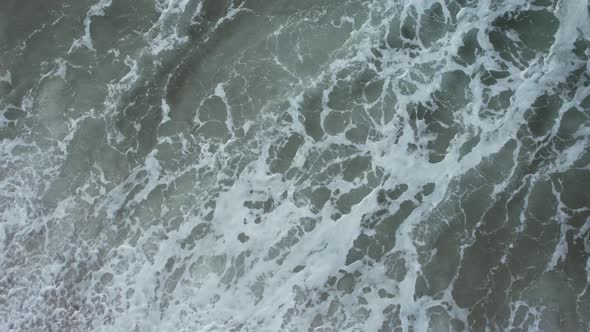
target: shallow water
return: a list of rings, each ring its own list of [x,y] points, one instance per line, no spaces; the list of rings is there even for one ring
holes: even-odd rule
[[[583,331],[590,330],[590,33],[590,6],[587,0],[454,0],[450,1],[360,0],[52,0],[5,0],[0,3],[0,331]]]

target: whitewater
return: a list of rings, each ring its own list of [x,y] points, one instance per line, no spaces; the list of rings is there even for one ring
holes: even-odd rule
[[[0,5],[0,331],[380,331],[385,332],[458,331],[590,331],[590,2],[586,0],[1,0]]]

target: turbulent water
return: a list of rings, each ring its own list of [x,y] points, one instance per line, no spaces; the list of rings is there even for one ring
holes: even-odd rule
[[[0,0],[0,331],[590,331],[590,5],[588,0]]]

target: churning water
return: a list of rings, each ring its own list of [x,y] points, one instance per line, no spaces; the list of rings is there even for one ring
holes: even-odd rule
[[[590,7],[587,0],[1,0],[0,5],[0,331],[567,331],[590,331]]]

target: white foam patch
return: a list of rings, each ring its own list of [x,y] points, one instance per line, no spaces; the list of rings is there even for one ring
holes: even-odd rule
[[[106,11],[112,4],[112,0],[99,0],[96,4],[92,5],[86,14],[84,21],[84,35],[80,38],[75,40],[70,47],[68,53],[70,53],[77,49],[84,47],[90,50],[94,51],[91,33],[90,28],[91,30],[92,17],[99,16],[104,16]]]
[[[0,75],[0,82],[5,82],[9,84],[10,85],[12,85],[12,76],[10,71],[6,70],[5,72]]]

